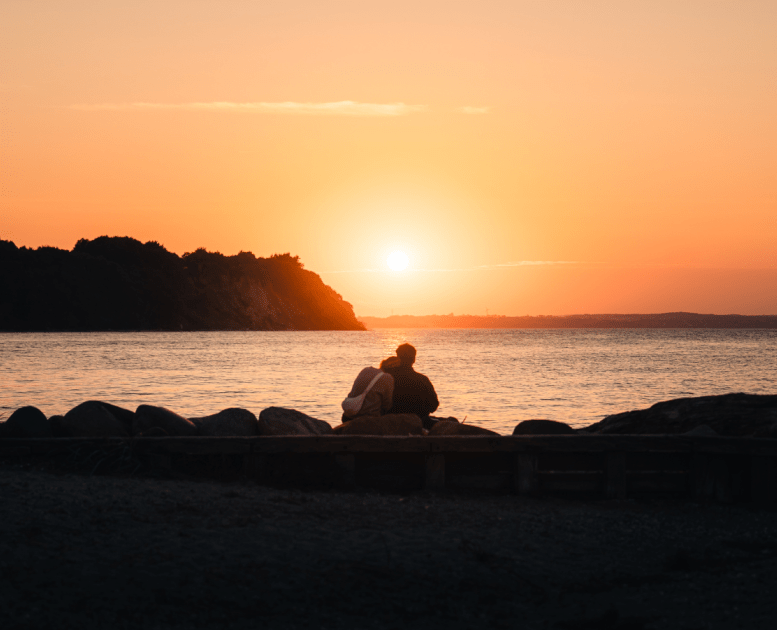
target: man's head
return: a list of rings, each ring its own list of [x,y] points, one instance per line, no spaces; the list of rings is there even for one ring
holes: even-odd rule
[[[396,351],[396,354],[399,359],[402,366],[412,366],[415,360],[416,354],[416,349],[411,345],[406,343],[399,345]]]

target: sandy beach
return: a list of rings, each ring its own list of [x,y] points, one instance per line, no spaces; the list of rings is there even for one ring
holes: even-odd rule
[[[680,502],[592,501],[520,498],[512,495],[485,497],[420,493],[402,495],[367,492],[313,492],[263,487],[254,484],[73,474],[6,461],[0,465],[0,546],[0,620],[4,629],[39,628],[515,628],[772,628],[777,610],[777,520],[773,513],[736,506],[704,506]]]

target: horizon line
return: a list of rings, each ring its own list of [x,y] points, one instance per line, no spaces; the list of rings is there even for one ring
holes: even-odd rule
[[[771,314],[748,315],[737,313],[699,313],[687,311],[663,311],[665,312],[645,313],[574,313],[559,315],[544,314],[540,315],[514,315],[492,314],[483,315],[463,314],[434,314],[428,315],[394,314],[386,316],[364,315],[356,315],[357,319],[365,318],[369,319],[412,318],[480,318],[484,319],[497,318],[517,319],[524,318],[561,318],[584,317],[625,317],[644,316],[648,317],[678,315],[704,317],[777,317],[777,313]]]

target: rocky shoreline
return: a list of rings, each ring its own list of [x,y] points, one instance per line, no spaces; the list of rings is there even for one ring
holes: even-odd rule
[[[416,416],[404,414],[374,418],[360,418],[334,428],[326,422],[292,409],[269,407],[256,415],[245,409],[231,408],[206,417],[186,418],[166,408],[141,404],[134,412],[102,401],[86,401],[62,415],[47,417],[37,408],[30,406],[17,409],[0,427],[0,438],[102,437],[203,436],[222,437],[226,436],[339,435],[433,435],[500,435],[491,430],[459,422],[456,418],[437,418],[431,430],[424,429]],[[515,428],[512,435],[610,434],[649,435],[653,434],[777,438],[777,395],[732,394],[686,398],[657,403],[649,408],[611,415],[587,427],[575,429],[561,422],[537,419],[520,421]]]

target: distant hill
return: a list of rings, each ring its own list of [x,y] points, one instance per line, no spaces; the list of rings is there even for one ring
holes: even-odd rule
[[[758,328],[777,328],[777,316],[773,315],[754,316],[701,314],[677,312],[658,314],[613,314],[554,316],[530,316],[512,317],[502,316],[440,315],[421,316],[397,315],[383,318],[373,317],[358,317],[368,328],[429,328],[544,329],[575,328],[735,328],[753,329]]]
[[[72,251],[46,247],[36,249],[18,248],[13,242],[0,240],[0,331],[176,330],[364,330],[363,325],[355,318],[352,306],[311,271],[304,269],[298,257],[285,254],[258,259],[250,251],[228,256],[200,249],[179,257],[154,241],[143,243],[132,238],[103,236],[93,240],[79,240]]]

